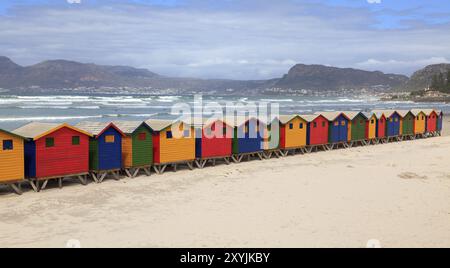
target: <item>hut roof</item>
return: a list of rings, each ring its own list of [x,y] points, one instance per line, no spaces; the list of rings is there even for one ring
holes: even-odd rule
[[[342,112],[336,111],[332,111],[334,112],[316,112],[315,114],[324,116],[328,121],[333,121],[339,117],[341,115],[342,115],[347,118],[346,119],[350,120],[350,119],[347,115]]]
[[[322,115],[319,114],[311,114],[307,115],[300,115],[300,117],[304,119],[308,122],[312,122],[313,121],[320,116]]]
[[[131,134],[135,132],[138,128],[144,124],[145,125],[146,125],[144,122],[140,121],[114,121],[113,124],[122,132],[126,134]]]
[[[98,122],[84,121],[75,125],[75,127],[76,127],[90,133],[95,136],[100,136],[103,132],[111,127],[112,127],[118,131],[123,137],[125,135],[124,134],[121,130],[121,129],[117,127],[114,123],[110,122]]]
[[[83,130],[69,125],[65,123],[64,124],[50,123],[32,122],[30,123],[25,125],[13,131],[13,133],[14,133],[20,136],[36,140],[42,137],[60,129],[66,127],[68,128],[84,134],[88,136],[92,136],[91,134]]]
[[[443,114],[443,111],[441,110],[436,110],[436,112],[438,115]]]
[[[371,116],[366,116],[363,112],[357,111],[346,111],[342,113],[345,115],[351,120],[355,119],[358,115],[361,115],[367,119]]]
[[[0,129],[0,132],[2,132],[12,136],[17,137],[22,139],[26,139],[26,137],[20,135],[9,131],[4,129]]]
[[[412,109],[411,112],[416,116],[422,112],[427,116],[431,115],[431,113],[436,112],[434,109]]]
[[[180,122],[180,120],[166,120],[154,119],[150,119],[144,122],[149,126],[149,127],[155,131],[161,131],[169,127],[178,122]],[[193,125],[187,120],[181,120],[182,122],[191,126]]]
[[[410,110],[396,110],[398,114],[402,117],[404,117],[410,113],[414,115]]]
[[[363,115],[368,119],[372,118],[374,115],[377,119],[378,118],[377,114],[373,112],[363,112]]]
[[[226,117],[224,120],[225,123],[233,127],[239,127],[251,120],[256,120],[256,121],[264,123],[264,122],[255,117],[251,116],[250,117],[244,116],[235,116],[233,117]]]
[[[281,115],[278,117],[280,122],[283,124],[287,124],[287,123],[295,118],[299,118],[305,121],[307,121],[300,115],[295,114],[291,115]]]
[[[397,111],[395,110],[373,110],[372,112],[376,114],[379,119],[383,114],[386,118],[390,117]]]

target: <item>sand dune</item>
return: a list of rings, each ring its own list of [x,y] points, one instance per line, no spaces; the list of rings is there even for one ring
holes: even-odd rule
[[[450,247],[450,136],[436,138],[294,156],[284,158],[220,166],[201,170],[169,172],[161,176],[140,177],[118,181],[108,180],[101,184],[91,184],[87,186],[72,184],[61,190],[53,186],[40,193],[27,192],[20,197],[1,191],[0,196],[0,246],[5,247],[64,247],[69,239],[78,239],[83,247],[365,247],[368,239],[378,239],[383,247]]]

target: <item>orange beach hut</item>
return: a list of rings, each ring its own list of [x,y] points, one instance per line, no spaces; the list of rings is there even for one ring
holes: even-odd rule
[[[23,181],[25,177],[24,170],[24,142],[25,138],[19,135],[10,132],[5,130],[0,129],[0,184],[7,184],[18,194],[22,194],[21,188],[19,182]]]

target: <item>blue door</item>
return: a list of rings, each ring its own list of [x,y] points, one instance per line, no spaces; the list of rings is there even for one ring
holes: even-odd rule
[[[348,120],[341,116],[339,122],[339,133],[340,141],[343,142],[349,141],[348,140]]]
[[[98,165],[99,170],[110,170],[117,169],[121,168],[122,162],[122,137],[119,132],[115,129],[111,127],[107,130],[100,136],[98,138],[98,148],[99,152],[98,154],[99,158]]]

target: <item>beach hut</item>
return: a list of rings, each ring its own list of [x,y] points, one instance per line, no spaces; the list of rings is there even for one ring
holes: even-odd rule
[[[393,110],[374,110],[373,112],[377,113],[382,114],[385,116],[386,120],[386,127],[385,134],[386,138],[385,140],[386,142],[393,141],[399,141],[401,140],[400,135],[401,135],[400,126],[401,116],[397,111]]]
[[[280,146],[285,156],[290,152],[294,153],[298,150],[301,152],[305,152],[305,148],[307,145],[307,136],[308,128],[307,130],[308,122],[299,115],[279,115],[280,125]]]
[[[113,175],[114,179],[118,180],[119,178],[122,167],[122,139],[125,135],[121,130],[112,123],[104,122],[84,122],[80,122],[74,126],[85,131],[92,135],[89,142],[89,167],[92,179],[97,183],[101,183],[106,177],[109,174]]]
[[[162,174],[168,166],[172,166],[174,171],[176,171],[179,164],[186,164],[192,170],[196,157],[196,151],[195,147],[196,143],[194,126],[188,122],[186,122],[179,120],[174,121],[170,120],[160,120],[152,119],[145,122],[148,124],[153,131],[153,149],[154,161],[153,168],[158,174]]]
[[[423,112],[424,112],[426,116],[425,131],[425,135],[430,136],[435,136],[437,135],[437,131],[438,117],[439,117],[437,113],[434,109],[424,109]]]
[[[151,176],[151,172],[150,170],[153,163],[153,149],[152,130],[146,123],[139,121],[114,121],[113,124],[125,135],[122,139],[122,167],[125,173],[128,177],[135,178],[142,170],[147,176]]]
[[[35,191],[39,191],[45,189],[49,180],[55,179],[58,180],[59,187],[61,188],[63,179],[67,177],[75,177],[79,179],[83,185],[87,184],[86,177],[89,173],[89,143],[90,133],[66,124],[44,123],[32,122],[12,131],[17,135],[27,138],[24,147],[25,176],[29,181]],[[41,186],[39,182],[43,182]]]
[[[307,147],[305,148],[306,152],[311,153],[314,149],[316,152],[320,148],[324,150],[329,150],[330,148],[328,143],[329,139],[329,121],[323,116],[319,114],[312,115],[299,115],[307,121]]]
[[[441,136],[442,135],[443,123],[443,116],[444,116],[442,111],[441,110],[437,110],[436,112],[438,116],[437,121],[437,135]]]
[[[379,112],[373,111],[372,112],[376,117],[377,121],[376,122],[376,131],[377,143],[383,143],[387,142],[387,138],[386,133],[387,122],[386,117],[383,112]]]
[[[220,119],[199,119],[200,123],[198,125],[194,118],[195,133],[196,131],[195,140],[195,144],[196,164],[199,168],[203,168],[208,161],[215,165],[217,160],[223,159],[227,165],[229,164],[232,153],[232,140],[233,128]]]
[[[315,114],[319,114],[325,117],[329,122],[329,144],[328,148],[330,149],[339,148],[339,146],[346,148],[348,148],[350,144],[350,120],[348,116],[341,112],[318,112]]]
[[[263,142],[263,154],[266,159],[269,159],[273,156],[280,157],[284,155],[280,147],[280,121],[279,117],[275,117],[269,122],[266,120],[260,120],[264,124],[261,124],[263,132],[262,134]]]
[[[21,182],[24,181],[25,176],[24,171],[24,144],[25,138],[21,136],[5,130],[1,129],[0,130],[0,184],[5,184],[10,186],[16,194],[22,194],[21,187]]]
[[[236,116],[231,119],[227,117],[225,121],[234,129],[232,145],[232,160],[237,163],[241,162],[245,156],[249,161],[252,157],[256,157],[262,160],[263,158],[263,152],[264,146],[263,135],[265,124],[259,120],[253,117]]]
[[[350,123],[349,126],[350,130],[349,141],[350,139],[349,146],[351,147],[358,144],[363,145],[367,145],[368,143],[367,137],[368,123],[368,118],[364,113],[360,112],[352,111],[348,111],[350,112],[346,112],[342,113],[344,114],[350,119]]]
[[[369,144],[377,144],[379,143],[377,135],[377,123],[378,119],[376,114],[374,113],[367,113],[367,112],[363,115],[367,118],[366,123],[366,129],[365,131],[366,135],[366,139]]]
[[[415,138],[423,138],[425,137],[426,129],[427,116],[424,111],[423,111],[419,109],[414,109],[410,111],[413,114],[414,118],[414,130],[413,128]]]
[[[401,139],[414,139],[415,137],[414,129],[415,121],[415,116],[411,111],[405,110],[397,110],[401,118],[400,125],[400,133]]]

